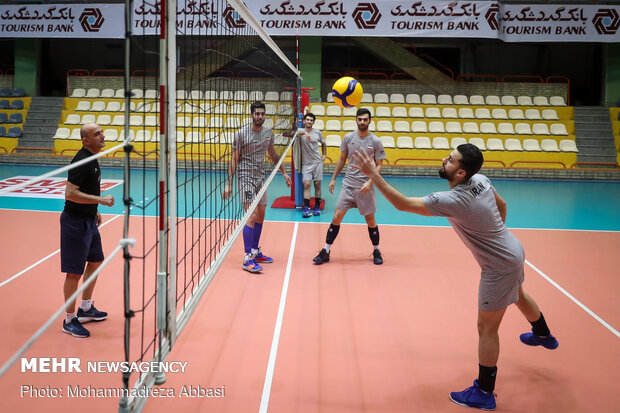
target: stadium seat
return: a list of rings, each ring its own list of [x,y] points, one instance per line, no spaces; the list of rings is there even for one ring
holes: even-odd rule
[[[80,119],[81,119],[80,115],[76,114],[68,114],[66,120],[63,122],[66,124],[73,124],[75,125],[80,124]],[[2,123],[1,120],[0,123]]]
[[[267,101],[278,101],[279,99],[279,93],[276,91],[268,91],[265,93],[264,100]]]
[[[90,101],[79,101],[77,105],[75,110],[78,111],[89,111],[91,107],[91,105]]]
[[[124,126],[125,124],[125,116],[123,115],[115,115],[113,118],[111,125],[114,126]],[[67,123],[66,121],[65,123]]]
[[[403,104],[405,103],[405,99],[403,94],[397,93],[393,94],[391,94],[389,99],[390,101],[390,103],[397,104]]]
[[[368,129],[370,130],[368,131],[375,132],[376,130],[376,126],[374,120],[372,120],[369,125]]]
[[[86,93],[86,98],[98,98],[100,95],[100,90],[97,88],[89,88]]]
[[[283,91],[280,93],[279,100],[282,102],[292,102],[293,92],[291,91]]]
[[[548,126],[544,123],[536,123],[532,125],[532,133],[535,135],[550,135],[550,131]]]
[[[326,101],[329,103],[334,103],[334,101],[333,96],[331,92],[329,92],[326,97]]]
[[[4,88],[0,88],[0,97],[10,97],[11,95],[11,90],[10,88],[2,87]]]
[[[414,147],[417,149],[432,149],[431,141],[429,137],[420,136],[415,138],[414,143]]]
[[[530,135],[533,133],[532,131],[529,123],[519,123],[515,124],[515,133],[519,135]]]
[[[234,103],[236,104],[232,104],[229,108],[229,114],[234,115],[244,115],[245,113],[245,109],[244,104],[240,103]]]
[[[395,121],[394,124],[394,131],[397,132],[410,132],[410,125],[408,121]]]
[[[226,119],[225,128],[226,129],[239,129],[241,126],[241,121],[239,118],[233,117],[229,117]]]
[[[101,112],[105,111],[106,107],[106,102],[104,101],[94,101],[91,106],[90,109],[90,111],[97,112]]]
[[[521,145],[521,141],[519,139],[511,138],[507,138],[504,144],[505,150],[510,151],[523,151],[523,149]]]
[[[23,88],[19,88],[19,87],[13,89],[11,95],[13,97],[24,97],[26,96],[25,91]]]
[[[141,129],[137,131],[136,132],[134,141],[139,142],[146,142],[150,141],[151,137],[150,135],[150,131],[146,129]]]
[[[0,137],[6,137],[6,133],[7,134],[5,126],[0,126]]]
[[[376,93],[374,96],[374,102],[377,103],[389,103],[389,98],[387,94],[385,93]]]
[[[234,139],[234,133],[230,132],[225,132],[218,135],[214,135],[217,136],[219,143],[226,144],[232,144],[232,143]]]
[[[510,119],[515,120],[524,120],[525,118],[524,113],[522,109],[510,109],[508,113],[509,120]]]
[[[23,110],[24,108],[24,101],[20,99],[16,99],[12,101],[11,104],[10,108],[13,110]]]
[[[497,130],[499,134],[515,134],[515,132],[514,127],[512,123],[504,122],[497,124]]]
[[[248,100],[251,102],[257,101],[261,101],[264,99],[264,95],[262,91],[258,91],[254,90],[256,91],[250,91],[249,94]]]
[[[428,132],[433,133],[444,133],[445,131],[445,127],[443,122],[439,121],[433,121],[428,124]]]
[[[553,139],[543,139],[540,144],[542,151],[547,152],[559,152],[560,150],[558,146],[558,143]]]
[[[543,120],[559,120],[558,114],[557,113],[555,109],[543,109],[541,115]]]
[[[485,97],[485,101],[486,105],[493,106],[498,106],[502,104],[499,96],[491,95],[489,95]]]
[[[502,108],[493,108],[491,112],[491,117],[494,119],[499,119],[501,120],[508,119],[508,116],[506,110]]]
[[[423,94],[421,97],[421,103],[425,105],[433,105],[437,104],[437,98],[435,95],[431,94]]]
[[[144,93],[144,98],[147,99],[152,100],[156,100],[158,94],[157,90],[153,89],[147,89]],[[191,91],[192,95],[191,98],[194,99],[201,99],[202,95],[202,91]],[[194,98],[194,93],[198,93],[198,97]]]
[[[566,127],[563,123],[555,123],[550,125],[550,134],[553,135],[568,135],[568,133]]]
[[[218,116],[214,116],[209,119],[208,126],[209,128],[220,129],[222,128],[224,124],[222,118]],[[267,120],[265,120],[264,124],[267,124]]]
[[[106,88],[102,90],[101,89],[100,97],[103,98],[113,98],[115,94],[115,90],[110,88]]]
[[[212,113],[220,115],[228,114],[228,105],[225,103],[221,102],[216,104],[213,108],[213,112]],[[275,109],[275,105],[270,105],[273,107],[273,111],[271,114],[266,111],[266,115],[267,114],[275,115],[276,113]]]
[[[121,103],[118,101],[109,101],[106,106],[105,111],[116,112],[120,112],[121,110]]]
[[[287,145],[288,143],[288,138],[286,137],[282,134],[276,134],[274,138],[274,144],[277,145]]]
[[[576,145],[576,142],[572,140],[567,139],[565,140],[561,140],[559,143],[559,149],[563,152],[578,152],[578,149]]]
[[[504,147],[503,143],[501,139],[493,138],[489,138],[486,143],[486,146],[487,150],[495,151],[495,150],[499,151],[503,151]]]
[[[363,93],[361,101],[361,103],[373,103],[373,98],[372,94],[368,93]]]
[[[360,108],[368,109],[372,117],[376,116],[375,115],[374,107],[372,106],[361,106]]]
[[[118,140],[119,136],[118,131],[115,129],[106,129],[103,131],[105,138],[105,140],[108,141],[114,141]]]
[[[249,93],[246,91],[240,90],[242,91],[235,91],[233,96],[233,100],[243,102],[247,102],[249,97]]]
[[[462,119],[473,119],[475,118],[474,113],[474,111],[470,108],[459,108],[458,111],[458,117]]]
[[[280,104],[278,107],[278,112],[277,112],[279,116],[293,115],[293,108],[291,104]]]
[[[382,120],[377,122],[377,131],[380,132],[392,132],[393,130],[392,124],[390,121]],[[328,123],[330,122],[329,120]]]
[[[385,149],[386,148],[394,148],[396,147],[394,138],[392,136],[384,135],[386,136],[381,136],[380,139]]]
[[[185,137],[185,141],[188,142],[197,143],[202,142],[202,132],[198,131],[190,131],[186,133]]]
[[[474,105],[481,106],[485,105],[485,102],[483,96],[479,95],[472,95],[469,97],[469,101],[470,105]]]
[[[566,106],[566,103],[563,97],[561,96],[551,96],[549,99],[549,104],[553,106]]]
[[[501,97],[501,101],[502,105],[507,106],[516,106],[517,104],[517,102],[514,96],[509,95],[505,95]]]
[[[204,103],[200,103],[199,106],[198,113],[203,114],[208,114],[212,113],[213,109],[213,107],[211,103],[209,102],[202,102]]]
[[[143,118],[141,115],[131,115],[129,121],[130,126],[143,126],[144,119]]]
[[[462,128],[460,122],[454,121],[447,121],[445,127],[446,133],[462,133]]]
[[[130,104],[130,111],[135,111],[136,105],[137,104],[133,101],[131,101]],[[124,101],[121,104],[120,112],[124,112],[125,110],[126,105]]]
[[[81,140],[81,137],[80,128],[75,128],[71,130],[71,134],[69,138],[69,139],[76,140]],[[105,134],[104,135],[105,137]]]
[[[75,98],[79,98],[86,97],[86,91],[82,88],[75,88],[72,92],[71,97]]]
[[[143,101],[138,101],[136,105],[132,110],[132,112],[143,113],[141,114],[149,113],[151,110],[151,104]],[[182,112],[191,113],[192,109],[192,107],[191,107],[186,104],[184,105],[177,105],[177,110],[178,112]]]
[[[159,122],[158,121],[158,117],[154,115],[149,115],[144,118],[144,126],[150,127],[154,127],[158,126]]]
[[[219,94],[219,99],[222,100],[228,101],[233,100],[234,95],[232,91],[230,90],[221,90]],[[186,142],[187,140],[187,135],[186,137]]]
[[[488,108],[476,108],[474,113],[476,114],[474,115],[476,119],[492,119],[491,114]]]
[[[325,137],[326,145],[332,147],[340,147],[341,143],[341,138],[339,135],[331,134],[332,135],[328,135]]]
[[[394,106],[392,109],[392,117],[401,118],[406,118],[407,116],[407,109],[403,106]]]
[[[8,129],[7,136],[13,138],[18,138],[22,136],[22,130],[21,128],[17,126],[13,126]]]
[[[434,137],[432,141],[432,145],[433,149],[450,149],[450,147],[448,139],[444,137]]]
[[[133,88],[135,89],[131,89],[132,98],[135,99],[142,99],[144,96],[144,91],[141,89]]]
[[[420,96],[418,94],[412,93],[414,94],[407,94],[405,99],[407,104],[421,104]]]
[[[396,144],[397,148],[404,149],[413,149],[414,147],[412,138],[408,136],[399,136],[397,139]]]
[[[125,90],[121,88],[122,89],[118,89],[115,91],[114,98],[125,98]]]
[[[57,130],[54,136],[53,135],[53,139],[69,139],[69,138],[71,134],[71,130],[69,128],[59,127],[61,128],[57,128]]]
[[[478,137],[473,137],[469,139],[469,143],[474,145],[478,147],[481,151],[486,150],[486,146],[484,141],[482,138]]]
[[[452,105],[453,103],[452,97],[450,95],[444,94],[440,94],[437,98],[437,103],[440,105]]]
[[[316,119],[314,124],[313,127],[313,128],[321,131],[324,130],[325,126],[324,121],[323,119]]]
[[[541,147],[537,139],[524,139],[522,143],[524,152],[525,151],[534,152],[538,152],[542,151]]]
[[[379,117],[391,117],[391,112],[389,107],[385,106],[380,106],[376,108],[376,116]]]
[[[277,107],[276,104],[268,103],[266,104],[265,105],[265,114],[269,116],[273,116],[276,115],[277,111]],[[213,113],[218,113],[217,111]]]
[[[428,107],[427,109],[426,107],[425,116],[427,118],[441,118],[441,113],[439,108],[435,107]]]
[[[186,100],[188,97],[188,93],[184,90],[176,90],[176,99],[179,100]],[[224,93],[226,93],[226,91],[221,92]]]
[[[526,109],[525,112],[525,118],[529,120],[540,120],[541,118],[540,112],[536,109]]]
[[[106,126],[110,125],[111,121],[111,119],[110,115],[104,114],[97,116],[96,123],[101,126]]]
[[[454,106],[455,105],[469,105],[469,101],[466,95],[455,95],[453,99]]]
[[[357,108],[356,107],[352,107],[350,108],[346,108],[342,109],[342,116],[344,117],[348,117],[352,116],[355,117],[356,115]]]
[[[325,130],[328,131],[340,131],[341,129],[341,124],[340,120],[329,119],[325,124]]]
[[[462,126],[463,132],[466,133],[480,133],[479,126],[478,128],[478,123],[474,122],[464,122]]]
[[[218,91],[214,90],[206,90],[208,91],[204,91],[204,94],[203,99],[206,100],[217,100],[218,95]]]
[[[455,137],[451,139],[451,143],[450,146],[452,149],[456,149],[459,145],[467,143],[467,141],[465,138],[461,137]]]
[[[419,107],[410,107],[408,113],[410,118],[423,118],[425,117],[423,109]]]
[[[487,134],[497,134],[497,132],[495,124],[491,122],[483,122],[479,124],[480,133]]]
[[[325,116],[326,112],[326,111],[325,107],[319,104],[317,104],[310,106],[309,111],[309,112],[315,115],[316,116]]]
[[[545,96],[535,96],[533,99],[533,104],[537,106],[549,106],[549,102],[547,97]]]
[[[425,121],[413,121],[411,124],[411,131],[414,133],[424,133],[428,131],[427,129],[427,125]]]
[[[518,96],[517,100],[517,104],[521,106],[531,106],[533,105],[532,98],[529,96]]]
[[[458,116],[456,108],[450,107],[446,107],[448,108],[442,108],[441,113],[441,117],[443,118],[454,119],[458,118]]]
[[[0,124],[8,123],[8,114],[4,112],[0,112]],[[74,115],[77,116],[78,116],[79,119],[79,115]]]
[[[0,100],[0,109],[10,109],[11,107],[11,102],[8,101],[10,100],[3,99],[5,100]]]

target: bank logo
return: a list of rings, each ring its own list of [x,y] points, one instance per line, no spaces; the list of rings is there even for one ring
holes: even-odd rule
[[[617,32],[620,25],[620,17],[618,13],[615,9],[600,9],[593,18],[593,23],[597,32],[602,35],[613,35]]]
[[[485,18],[487,22],[492,30],[498,30],[499,28],[498,16],[499,14],[499,6],[496,2],[494,4],[490,6],[485,15]]]
[[[241,18],[238,12],[234,8],[229,5],[228,4],[223,13],[224,19],[228,27],[233,28],[246,28],[246,23],[243,18]]]
[[[83,30],[86,32],[98,32],[102,26],[105,20],[99,8],[85,8],[82,14],[80,15],[79,20]]]
[[[382,16],[377,6],[373,3],[359,3],[353,12],[352,16],[358,28],[363,29],[375,29]]]

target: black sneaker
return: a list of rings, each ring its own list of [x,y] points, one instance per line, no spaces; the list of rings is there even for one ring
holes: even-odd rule
[[[66,320],[63,320],[62,331],[65,333],[71,334],[72,336],[80,338],[84,338],[89,337],[90,333],[87,329],[82,326],[77,317],[75,317],[68,323],[66,323]]]
[[[325,248],[323,248],[319,253],[312,261],[316,264],[322,264],[326,262],[329,262],[330,258],[330,252],[327,252]]]
[[[106,319],[108,315],[107,312],[100,311],[96,309],[94,305],[91,304],[91,308],[87,311],[82,310],[84,309],[79,308],[77,313],[77,317],[80,323],[86,323],[92,321],[102,321]]]
[[[383,259],[381,253],[379,249],[374,249],[373,254],[373,263],[377,265],[379,265],[383,264]]]

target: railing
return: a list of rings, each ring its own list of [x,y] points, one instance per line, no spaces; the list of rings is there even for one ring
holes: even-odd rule
[[[425,58],[429,60],[433,63],[435,64],[447,74],[449,74],[451,79],[454,80],[454,72],[449,68],[436,60],[427,54],[422,54],[418,55],[418,57],[423,58]]]
[[[90,76],[100,76],[98,77],[107,76],[123,77],[125,73],[124,70],[116,69],[97,69],[92,72]]]
[[[473,78],[490,79],[495,81],[495,83],[499,83],[499,77],[495,75],[479,74],[460,74],[456,77],[455,81],[464,81],[465,78]]]
[[[618,163],[608,162],[576,162],[571,165],[570,169],[573,169],[580,166],[608,166],[611,168],[604,168],[605,169],[611,170],[620,169],[620,167]],[[603,170],[603,168],[591,168],[589,169],[586,170]]]
[[[559,161],[540,161],[522,160],[513,161],[510,165],[511,168],[515,166],[517,164],[557,164],[561,165],[563,169],[566,169],[566,165],[563,162]]]
[[[382,78],[384,79],[382,80],[389,80],[388,76],[386,73],[382,72],[351,72],[351,73],[347,75],[358,79],[368,79],[370,78],[365,76],[376,76]]]
[[[513,83],[512,79],[522,79],[537,80],[537,82],[532,81],[532,82],[515,81],[513,82],[526,83],[544,83],[544,81],[542,77],[537,75],[504,75],[501,79],[502,84],[503,83],[508,83],[509,78]]]
[[[567,76],[559,75],[551,75],[553,76],[549,76],[545,79],[545,83],[549,84],[550,83],[563,83],[561,82],[555,82],[549,81],[553,79],[564,80],[567,85],[567,100],[566,104],[570,106],[570,80]]]

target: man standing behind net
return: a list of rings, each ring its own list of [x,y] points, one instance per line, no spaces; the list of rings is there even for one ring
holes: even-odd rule
[[[304,128],[299,130],[298,133],[301,145],[302,159],[302,179],[304,187],[304,194],[303,217],[307,218],[313,215],[317,216],[320,215],[321,191],[321,182],[323,178],[323,163],[326,158],[326,143],[322,134],[319,130],[313,128],[316,118],[314,114],[308,112],[304,117]],[[311,182],[313,182],[315,191],[315,204],[313,212],[310,209],[310,204]],[[322,149],[319,153],[318,144],[321,144]]]
[[[338,234],[342,220],[350,208],[357,208],[359,212],[365,219],[368,226],[368,232],[373,248],[373,263],[379,265],[384,263],[379,247],[379,231],[375,220],[376,206],[376,196],[373,184],[364,174],[357,169],[350,167],[357,161],[352,157],[356,150],[364,150],[376,165],[378,170],[381,170],[382,160],[386,158],[385,151],[380,139],[369,131],[371,119],[370,110],[361,107],[356,114],[356,122],[358,129],[344,136],[343,141],[340,147],[341,153],[329,185],[329,191],[333,194],[335,186],[335,180],[348,159],[349,165],[342,183],[342,187],[337,201],[333,218],[327,233],[325,246],[313,260],[315,264],[322,264],[330,261],[330,249]]]
[[[506,203],[495,190],[489,179],[478,173],[483,163],[483,154],[474,144],[462,144],[443,160],[443,166],[439,172],[440,177],[447,180],[451,190],[433,193],[423,197],[406,197],[389,184],[381,177],[373,163],[363,151],[356,152],[358,168],[370,178],[389,201],[399,210],[429,216],[442,216],[447,218],[460,238],[473,254],[481,269],[478,296],[478,348],[479,374],[473,385],[463,391],[450,393],[450,399],[460,405],[492,411],[496,406],[494,391],[500,349],[498,331],[507,307],[514,303],[532,326],[532,333],[520,334],[521,343],[531,346],[542,346],[551,350],[558,348],[558,342],[551,333],[537,304],[523,289],[525,255],[521,242],[505,227],[506,213]],[[458,266],[458,262],[451,265]]]
[[[280,159],[274,148],[274,134],[272,129],[263,126],[265,119],[265,104],[261,102],[254,102],[251,107],[252,124],[244,126],[235,133],[233,141],[231,158],[228,168],[228,179],[222,194],[224,200],[228,199],[232,192],[233,177],[237,172],[238,192],[246,212],[263,185],[265,180],[264,160],[266,152],[274,164],[278,163]],[[243,230],[244,249],[245,253],[242,268],[252,273],[258,273],[264,268],[259,264],[272,263],[273,259],[263,254],[259,246],[268,198],[267,191],[265,191]],[[286,181],[287,185],[291,186],[291,179],[281,165],[280,170]]]
[[[93,160],[69,170],[65,193],[65,206],[60,218],[61,258],[61,271],[66,274],[63,291],[66,302],[76,291],[81,277],[85,283],[102,263],[104,256],[98,227],[101,223],[101,217],[98,211],[98,204],[114,206],[114,199],[112,195],[100,196],[101,171],[97,160]],[[82,300],[76,315],[74,300],[66,304],[66,318],[63,322],[62,331],[80,338],[88,337],[91,333],[81,324],[92,321],[101,321],[107,319],[107,313],[96,309],[92,301],[92,295],[96,282],[95,278],[82,293]],[[90,123],[82,126],[80,132],[83,146],[71,161],[72,164],[97,154],[105,145],[105,138],[100,125]]]

